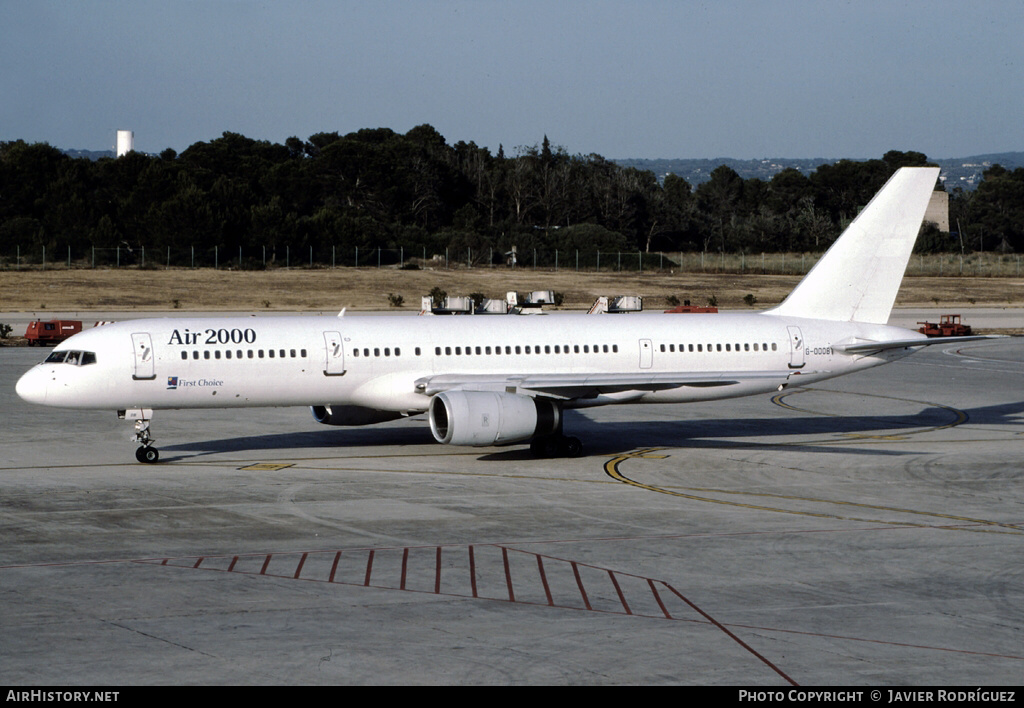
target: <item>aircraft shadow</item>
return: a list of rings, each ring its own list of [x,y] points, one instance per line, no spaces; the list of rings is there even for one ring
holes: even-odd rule
[[[879,436],[902,435],[970,422],[974,425],[992,425],[1024,428],[1020,417],[1024,410],[1023,402],[959,410],[929,406],[914,414],[900,415],[823,416],[782,414],[770,417],[673,420],[661,418],[635,418],[628,421],[594,421],[578,410],[565,413],[565,432],[583,440],[585,456],[613,455],[645,447],[744,450],[784,448],[818,453],[835,452],[858,455],[892,455],[917,454],[871,446],[843,445],[843,438],[828,440],[829,436]],[[396,427],[390,423],[358,428],[328,428],[303,432],[267,434],[181,443],[162,447],[163,452],[191,453],[173,459],[187,459],[197,455],[301,449],[401,447],[436,445],[424,419],[422,427]],[[516,444],[498,452],[481,453],[480,459],[508,461],[534,459],[525,444]],[[799,436],[805,439],[790,442],[773,440],[788,436]],[[821,436],[827,439],[807,440],[806,436]]]

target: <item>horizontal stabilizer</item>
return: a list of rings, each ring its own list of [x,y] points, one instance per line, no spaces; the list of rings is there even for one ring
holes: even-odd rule
[[[972,336],[961,336],[939,337],[920,339],[908,339],[872,342],[859,342],[851,344],[832,346],[835,350],[847,354],[867,354],[887,350],[955,343],[1001,338],[1005,335],[976,335]]]

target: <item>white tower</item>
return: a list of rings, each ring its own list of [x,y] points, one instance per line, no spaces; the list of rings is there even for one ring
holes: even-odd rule
[[[117,133],[116,152],[116,156],[121,157],[134,149],[134,132],[129,130],[118,130]]]

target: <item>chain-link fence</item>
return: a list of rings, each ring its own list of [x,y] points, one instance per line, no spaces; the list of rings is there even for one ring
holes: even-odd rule
[[[125,246],[110,248],[58,246],[52,247],[14,245],[0,249],[1,270],[80,268],[210,268],[256,270],[272,268],[339,268],[343,267],[436,268],[473,268],[502,267],[549,271],[632,272],[742,273],[804,275],[822,255],[817,253],[781,253],[641,252],[582,250],[569,251],[528,249],[506,252],[493,249],[447,249],[441,254],[422,247],[366,248],[328,246],[236,248],[200,247],[152,249]],[[912,255],[906,274],[930,276],[1018,277],[1022,274],[1020,254],[984,253]]]

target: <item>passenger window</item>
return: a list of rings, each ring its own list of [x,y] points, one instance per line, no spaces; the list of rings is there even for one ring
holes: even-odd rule
[[[192,356],[193,359],[196,360],[199,358],[199,353],[196,349],[196,351],[193,351]]]
[[[221,360],[221,351],[219,350],[215,350],[214,355],[215,359],[219,360],[220,358]]]
[[[182,351],[181,354],[181,358],[182,360],[186,360],[188,356],[187,353],[188,352]]]

